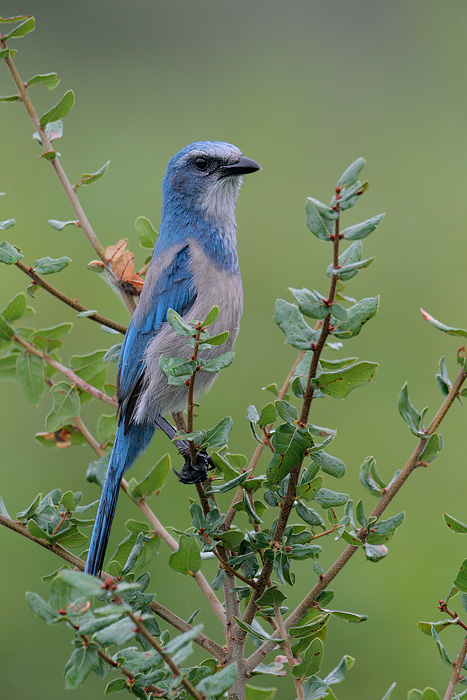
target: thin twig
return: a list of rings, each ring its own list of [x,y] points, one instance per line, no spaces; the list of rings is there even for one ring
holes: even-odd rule
[[[359,548],[358,546],[348,545],[341,554],[326,572],[320,576],[319,580],[308,594],[289,616],[285,622],[286,630],[296,625],[306,612],[314,606],[317,597],[331,582],[340,572]],[[371,515],[379,519],[403,485],[420,463],[419,457],[426,444],[426,438],[420,440],[406,464],[399,475],[388,489],[382,495]],[[467,377],[467,371],[462,368],[459,373],[443,403],[433,419],[426,433],[427,437],[435,433],[450,408],[458,396],[461,388]],[[275,646],[273,641],[269,641],[260,646],[247,660],[247,671],[253,670]],[[367,529],[363,528],[355,535],[359,540],[364,541]],[[280,636],[276,632],[271,638]]]
[[[190,695],[196,700],[204,700],[198,692],[192,685],[183,675],[181,670],[174,662],[170,655],[164,652],[163,649],[147,630],[141,619],[134,615],[131,611],[127,611],[126,614],[133,622],[139,634],[145,638],[158,653],[171,670],[176,677],[181,677],[181,683]]]
[[[25,525],[18,521],[14,521],[6,516],[0,514],[0,524],[32,541],[58,556],[75,568],[84,572],[86,562],[70,552],[59,544],[50,544],[45,540],[34,537],[29,531]],[[153,601],[149,604],[149,608],[156,614],[179,631],[184,632],[191,630],[192,626],[167,608],[158,602]],[[197,644],[218,659],[221,663],[225,662],[225,651],[222,647],[205,635],[201,633],[193,639]],[[108,579],[110,575],[103,571],[100,577],[104,580]]]
[[[459,654],[457,659],[454,665],[450,681],[445,694],[443,700],[450,700],[454,697],[455,689],[460,680],[461,673],[463,664],[467,654],[467,637],[465,637]]]
[[[98,656],[109,666],[121,672],[130,682],[134,682],[136,679],[135,675],[125,667],[115,661],[102,650],[100,647],[97,651]],[[164,691],[151,683],[145,688],[155,694],[155,697],[162,697]],[[86,634],[80,634],[86,647],[90,641]],[[75,628],[79,632],[79,627]]]
[[[14,333],[11,339],[19,344],[28,352],[35,355],[54,368],[68,378],[73,385],[115,408],[117,407],[115,400],[102,391],[98,389],[79,377],[75,372],[62,364],[37,348],[33,345],[15,333]]]
[[[282,615],[278,606],[274,604],[273,606],[276,619],[278,632],[284,640],[283,645],[287,658],[291,674],[297,695],[297,700],[304,700],[304,695],[303,686],[299,679],[295,678],[293,671],[296,664],[296,660],[292,652],[289,636],[284,625]]]
[[[85,234],[89,242],[101,260],[106,263],[104,248],[92,228],[87,218],[76,193],[65,172],[45,130],[41,127],[39,118],[30,100],[25,84],[22,80],[11,57],[6,57],[5,62],[18,90],[21,100],[25,107],[40,137],[45,153],[55,154],[53,158],[48,159],[56,173],[63,188],[71,204],[77,218],[78,224]],[[131,315],[135,309],[135,303],[131,295],[119,290],[123,300]],[[6,45],[4,41],[0,40],[0,47],[4,49]]]
[[[237,503],[242,500],[243,490],[240,486],[236,492],[226,515],[222,528],[227,531],[230,527],[237,512],[234,506]],[[277,396],[277,400],[282,400],[286,395],[290,385],[290,381],[294,373],[296,368],[303,357],[305,353],[304,352],[300,352]],[[252,475],[258,463],[266,444],[262,443],[257,445],[246,471],[250,470]],[[272,427],[272,423],[266,426],[265,431],[269,432]]]
[[[89,311],[85,306],[67,296],[51,285],[36,273],[33,268],[28,267],[19,260],[15,264],[18,268],[32,279],[34,283],[61,301],[75,310],[81,313]],[[91,320],[124,334],[126,333],[127,327],[111,320],[97,313],[85,317]]]

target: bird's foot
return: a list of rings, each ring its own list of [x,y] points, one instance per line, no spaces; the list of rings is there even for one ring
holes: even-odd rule
[[[187,457],[180,472],[174,471],[180,482],[187,484],[193,484],[203,482],[208,478],[208,471],[214,469],[214,465],[210,457],[204,449],[197,454],[195,463],[192,463],[191,458]]]

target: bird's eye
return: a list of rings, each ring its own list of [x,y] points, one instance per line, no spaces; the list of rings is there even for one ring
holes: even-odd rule
[[[208,162],[206,158],[202,157],[197,157],[195,161],[195,164],[198,170],[205,171],[208,166]]]

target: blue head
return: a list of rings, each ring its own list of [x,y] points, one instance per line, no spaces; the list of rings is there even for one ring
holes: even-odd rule
[[[223,239],[235,237],[235,209],[239,190],[244,175],[261,169],[259,164],[243,155],[239,149],[232,145],[224,142],[200,141],[188,145],[170,159],[161,188],[163,197],[159,249],[171,245],[185,237],[196,237],[212,256],[217,249],[220,256]]]

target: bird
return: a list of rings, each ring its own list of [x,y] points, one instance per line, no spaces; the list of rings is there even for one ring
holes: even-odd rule
[[[229,337],[224,345],[211,347],[204,356],[208,359],[231,349],[236,341],[243,308],[243,296],[237,249],[235,209],[243,176],[262,169],[257,162],[244,156],[238,148],[226,142],[198,141],[183,148],[169,160],[162,184],[162,201],[160,229],[137,306],[125,335],[119,357],[117,383],[118,427],[108,466],[87,556],[85,572],[98,577],[101,573],[122,478],[125,472],[148,446],[157,427],[162,427],[172,438],[176,431],[163,415],[181,411],[187,406],[187,387],[169,385],[160,367],[160,356],[177,357],[190,356],[192,351],[186,344],[186,338],[175,334],[167,319],[167,310],[172,309],[186,321],[203,320],[215,304],[221,311],[209,330],[213,334],[229,330]],[[217,375],[209,372],[200,372],[195,383],[195,399],[210,388]],[[192,484],[207,473],[200,468],[201,477],[189,470],[182,480]]]

